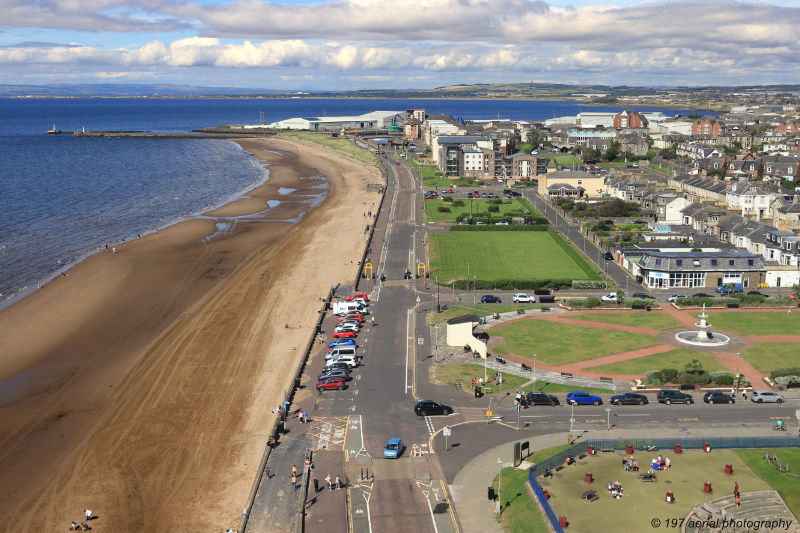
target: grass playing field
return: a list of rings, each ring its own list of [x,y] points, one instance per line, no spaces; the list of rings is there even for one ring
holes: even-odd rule
[[[536,353],[538,360],[550,365],[557,365],[587,360],[601,356],[659,344],[654,337],[644,334],[638,334],[536,320],[524,320],[493,328],[488,332],[492,337],[501,336],[506,342],[494,348],[493,352],[499,354],[513,354],[533,359],[531,354]]]
[[[515,216],[524,217],[526,210],[530,216],[543,216],[531,206],[526,200],[519,198],[514,198],[510,204],[490,204],[488,199],[463,199],[464,205],[459,207],[454,206],[452,202],[445,202],[440,199],[424,201],[426,220],[430,222],[454,222],[461,214],[471,214],[475,216],[487,214],[489,205],[496,205],[500,208],[498,213],[492,213],[492,217]],[[452,212],[438,212],[439,207],[448,207]]]
[[[744,335],[800,335],[800,311],[790,318],[786,309],[773,312],[716,312],[712,310],[707,310],[708,320],[714,330],[722,330]]]
[[[453,232],[429,235],[432,278],[438,274],[443,283],[459,279],[476,278],[480,280],[517,279],[521,280],[542,279],[600,279],[597,269],[584,260],[578,251],[549,230],[545,232]]]
[[[622,325],[661,330],[676,328],[680,325],[674,318],[664,313],[604,313],[606,312],[580,315],[572,317],[576,319],[591,322]]]
[[[726,370],[726,367],[711,355],[702,352],[683,349],[676,349],[661,353],[611,364],[590,367],[592,371],[613,374],[643,374],[648,370],[660,370],[666,368],[681,370],[685,368],[686,363],[694,359],[698,359],[706,371],[710,372]]]
[[[800,351],[797,343],[788,343],[766,342],[752,345],[740,353],[756,370],[767,373],[778,368],[800,367]]]

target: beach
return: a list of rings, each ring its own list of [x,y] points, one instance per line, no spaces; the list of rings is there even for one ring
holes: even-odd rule
[[[292,139],[242,139],[239,144],[270,167],[270,179],[244,197],[214,211],[115,247],[119,253],[98,253],[0,314],[0,507],[6,519],[0,530],[51,531],[65,529],[89,507],[99,518],[91,524],[96,531],[170,530],[193,531],[222,530],[237,525],[281,400],[315,324],[321,304],[331,285],[352,283],[366,241],[364,212],[377,206],[379,193],[367,191],[366,184],[382,182],[378,169],[334,151]],[[308,203],[327,191],[327,198],[317,208]]]

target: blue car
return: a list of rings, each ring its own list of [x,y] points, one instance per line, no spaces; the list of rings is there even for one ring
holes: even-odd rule
[[[602,405],[602,399],[598,396],[589,394],[589,393],[581,391],[577,391],[568,393],[566,400],[567,404],[574,405]]]
[[[354,339],[350,338],[345,338],[347,339],[338,339],[333,341],[329,343],[329,348],[333,348],[337,346],[344,345],[355,345],[356,343]]]
[[[389,459],[398,459],[405,449],[405,446],[402,442],[400,438],[391,438],[387,443],[384,449],[383,457]]]

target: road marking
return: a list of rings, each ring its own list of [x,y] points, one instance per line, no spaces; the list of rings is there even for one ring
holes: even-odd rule
[[[643,413],[639,414],[616,414],[613,416],[618,416],[622,417],[629,416],[651,416],[651,414]]]
[[[404,385],[405,383],[405,393],[408,394],[408,389],[410,388],[408,384],[409,352],[409,342],[411,338],[411,334],[410,332],[412,317],[412,311],[410,308],[407,312],[407,328],[406,347],[405,370]]]

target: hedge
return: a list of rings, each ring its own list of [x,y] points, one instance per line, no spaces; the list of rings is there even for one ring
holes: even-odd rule
[[[479,225],[454,225],[449,228],[449,231],[547,231],[547,226],[511,224],[507,225],[497,225],[493,224]]]
[[[449,286],[457,290],[513,290],[517,289],[522,290],[533,290],[545,288],[565,287],[570,286],[572,279],[548,279],[516,280],[500,279],[498,280],[457,280],[450,283]]]
[[[572,289],[606,289],[607,283],[603,281],[597,280],[573,280],[572,285]]]
[[[800,368],[796,367],[790,367],[788,368],[781,368],[772,370],[770,375],[773,380],[779,377],[786,376],[791,376],[800,375]]]

